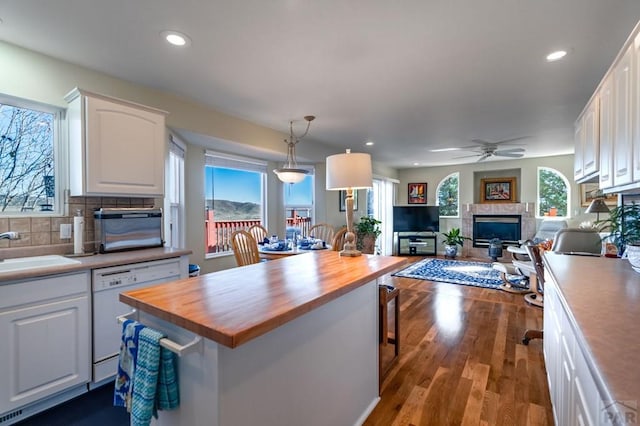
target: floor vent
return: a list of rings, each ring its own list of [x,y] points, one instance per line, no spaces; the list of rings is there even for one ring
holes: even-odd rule
[[[0,417],[0,424],[4,423],[10,420],[13,420],[23,415],[22,409],[11,412]]]

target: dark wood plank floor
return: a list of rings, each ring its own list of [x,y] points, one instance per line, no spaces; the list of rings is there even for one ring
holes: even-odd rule
[[[381,400],[364,425],[553,425],[553,420],[542,351],[542,340],[534,340],[526,347],[520,341],[526,328],[542,328],[542,309],[525,304],[522,296],[495,290],[397,277],[387,275],[381,280],[400,288],[400,357],[382,383]],[[382,358],[385,362],[391,357],[394,346],[388,345]]]

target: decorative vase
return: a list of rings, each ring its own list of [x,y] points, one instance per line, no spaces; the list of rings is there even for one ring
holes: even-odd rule
[[[640,273],[640,246],[634,245],[627,245],[626,248],[624,255],[623,253],[623,258],[627,258],[632,267],[636,272]]]
[[[457,245],[450,245],[446,244],[444,245],[445,253],[445,257],[448,258],[455,258],[457,255]]]

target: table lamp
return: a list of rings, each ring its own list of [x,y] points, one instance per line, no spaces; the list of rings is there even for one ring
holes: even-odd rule
[[[588,207],[585,212],[588,213],[595,213],[597,214],[597,218],[596,222],[600,221],[599,220],[599,213],[609,213],[610,211],[609,207],[606,204],[602,198],[597,198],[593,200],[592,201]]]
[[[346,153],[333,155],[326,158],[326,190],[346,190],[345,204],[347,229],[343,250],[339,251],[340,256],[348,256],[353,257],[362,255],[356,248],[355,239],[355,235],[353,231],[353,189],[372,188],[372,168],[370,155],[365,153],[351,153],[351,149],[347,149]]]

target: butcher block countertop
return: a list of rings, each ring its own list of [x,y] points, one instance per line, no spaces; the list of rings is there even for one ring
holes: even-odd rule
[[[340,257],[336,251],[318,251],[242,267],[234,268],[120,294],[120,301],[126,304],[228,347],[233,348],[264,334],[365,284],[384,274],[395,270],[405,264],[407,260],[399,257],[364,255],[356,257]]]
[[[612,258],[564,255],[552,253],[545,253],[545,265],[560,289],[560,297],[576,332],[578,343],[590,354],[602,380],[614,401],[640,401],[640,311],[640,274],[634,271],[627,260]]]

